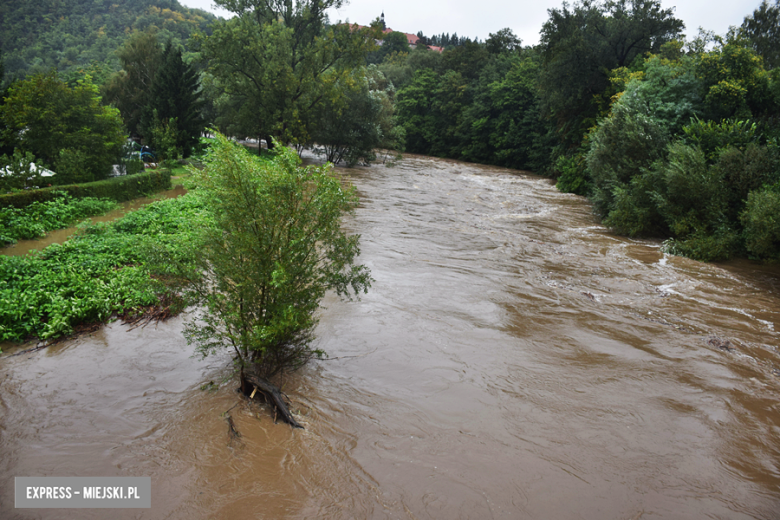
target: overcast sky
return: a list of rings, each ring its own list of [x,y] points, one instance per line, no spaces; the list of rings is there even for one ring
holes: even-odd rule
[[[338,20],[367,25],[384,11],[387,26],[401,32],[416,33],[422,30],[426,36],[444,33],[456,33],[460,36],[477,37],[483,40],[499,29],[509,27],[527,44],[538,44],[540,27],[547,19],[547,8],[562,6],[562,0],[526,0],[522,1],[496,0],[396,0],[381,2],[374,0],[353,0],[343,8],[330,14],[331,21]],[[724,35],[730,25],[740,25],[746,15],[758,7],[761,0],[660,0],[664,8],[674,7],[676,16],[684,21],[686,26],[685,33],[690,36],[697,34],[699,27]],[[183,5],[204,9],[226,17],[226,12],[213,9],[213,0],[179,0]]]

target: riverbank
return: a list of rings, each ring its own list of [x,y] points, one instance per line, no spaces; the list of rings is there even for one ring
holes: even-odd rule
[[[196,198],[175,190],[167,195],[177,197],[153,202],[139,201],[135,204],[147,203],[143,208],[132,211],[132,204],[122,210],[128,214],[118,220],[105,223],[101,222],[82,228],[61,244],[55,243],[30,255],[16,256],[0,255],[0,281],[3,287],[3,297],[0,301],[0,340],[17,342],[33,336],[47,341],[71,333],[81,324],[103,322],[111,317],[158,304],[167,293],[161,282],[152,277],[146,266],[149,248],[175,248],[197,225],[202,206]]]

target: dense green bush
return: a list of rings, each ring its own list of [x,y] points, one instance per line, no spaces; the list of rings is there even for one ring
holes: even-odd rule
[[[57,198],[57,192],[64,192],[75,198],[93,197],[110,199],[119,202],[130,200],[159,191],[170,188],[171,184],[170,180],[171,174],[169,170],[161,169],[130,176],[123,176],[96,182],[60,186],[34,190],[28,190],[0,196],[0,207],[25,207],[37,201],[41,202]]]
[[[675,141],[670,147],[667,161],[658,164],[656,175],[659,184],[654,193],[655,204],[674,236],[682,238],[697,234],[711,232],[721,223],[725,223],[725,211],[727,196],[721,172],[717,168],[708,167],[702,150]]]
[[[694,118],[682,128],[682,139],[688,144],[700,147],[710,163],[715,162],[722,151],[729,146],[743,150],[751,143],[756,143],[758,139],[756,124],[741,120],[704,121]]]
[[[746,207],[740,218],[744,228],[745,246],[749,254],[760,259],[767,259],[780,260],[780,193],[773,191],[752,191],[748,196]]]
[[[559,156],[555,164],[555,169],[559,174],[556,186],[559,191],[567,193],[572,193],[580,195],[588,195],[590,191],[591,187],[587,173],[587,167],[583,156],[578,154],[574,156]]]
[[[599,124],[598,129],[592,134],[590,149],[586,157],[588,169],[593,183],[594,193],[593,199],[596,212],[604,218],[614,208],[616,189],[627,187],[633,177],[641,174],[643,168],[647,168],[657,160],[663,157],[668,139],[668,134],[662,125],[653,118],[628,106],[622,99],[613,106],[611,115]]]
[[[737,222],[750,193],[761,188],[765,185],[771,185],[780,180],[780,158],[776,147],[760,146],[755,143],[750,143],[742,150],[733,146],[729,146],[721,151],[715,166],[723,180],[727,194],[727,213],[730,221]]]

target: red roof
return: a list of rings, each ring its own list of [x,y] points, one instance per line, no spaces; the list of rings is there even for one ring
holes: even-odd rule
[[[419,38],[417,35],[409,33],[401,33],[406,36],[409,46],[415,46],[419,43]],[[429,49],[442,53],[444,49],[442,47],[432,46],[428,46]],[[371,27],[355,24],[349,24],[352,29],[358,28],[357,29],[369,28]],[[397,32],[390,28],[383,29],[383,34],[388,34],[392,32]]]

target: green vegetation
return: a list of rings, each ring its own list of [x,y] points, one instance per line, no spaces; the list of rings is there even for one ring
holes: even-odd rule
[[[157,152],[158,160],[174,160],[181,157],[189,157],[193,149],[197,144],[204,126],[200,111],[203,103],[198,94],[199,86],[198,77],[193,67],[182,60],[181,50],[176,48],[169,42],[161,57],[161,65],[155,76],[151,88],[151,95],[142,120],[148,142]]]
[[[53,68],[69,81],[89,72],[100,86],[114,70],[118,70],[119,62],[113,52],[135,31],[157,30],[162,41],[172,40],[175,45],[182,45],[194,31],[206,31],[216,17],[205,11],[183,7],[175,0],[124,0],[120,2],[104,0],[46,0],[39,2],[4,2],[0,8],[0,46],[3,50],[7,80],[22,79],[27,75],[47,73]]]
[[[78,324],[105,321],[115,314],[124,314],[144,306],[158,304],[166,289],[150,277],[148,269],[144,265],[144,251],[151,240],[158,248],[166,244],[173,252],[201,220],[202,205],[196,197],[184,196],[151,204],[113,223],[88,226],[63,245],[54,244],[42,252],[22,257],[0,256],[0,341],[20,341],[32,336],[47,339],[71,333]]]
[[[129,154],[124,132],[153,147],[158,159],[175,160],[196,152],[203,127],[210,123],[231,136],[313,148],[331,161],[350,165],[375,160],[374,149],[384,147],[534,171],[556,177],[558,189],[590,196],[602,221],[620,234],[663,237],[667,251],[709,261],[741,256],[780,261],[780,128],[780,79],[776,38],[780,31],[780,0],[764,2],[723,38],[706,32],[685,40],[682,22],[656,0],[581,1],[550,10],[539,46],[527,47],[508,29],[497,30],[484,42],[447,34],[426,38],[413,50],[402,33],[381,34],[379,21],[364,29],[329,23],[325,11],[341,5],[343,0],[217,0],[237,16],[221,21],[168,0],[133,0],[120,6],[101,1],[68,0],[35,4],[20,2],[1,8],[0,44],[6,84],[0,105],[0,166],[3,170],[0,203],[5,243],[87,215],[101,204],[84,197],[125,200],[169,186],[171,172],[153,172],[105,180],[115,163],[132,171],[140,167],[140,157]],[[286,147],[254,158],[218,135],[202,173],[191,171],[201,188],[179,200],[154,205],[112,225],[87,227],[75,240],[25,259],[2,259],[3,292],[0,319],[4,339],[65,334],[81,321],[100,320],[178,291],[204,307],[203,321],[189,327],[189,337],[205,353],[220,345],[233,345],[241,363],[263,375],[298,366],[317,352],[309,347],[314,311],[327,287],[346,294],[366,289],[370,280],[362,266],[353,266],[358,238],[342,235],[338,217],[354,208],[354,194],[340,185],[327,168],[302,169]],[[55,177],[41,177],[32,162],[55,170]],[[447,47],[443,53],[425,49],[428,44]],[[48,182],[59,186],[34,190]]]
[[[47,231],[65,228],[82,219],[105,213],[117,206],[116,202],[108,199],[100,199],[89,197],[74,199],[63,192],[56,192],[56,198],[43,202],[35,202],[23,208],[5,207],[0,209],[0,246],[6,245],[22,239],[34,239],[44,236]]]
[[[203,57],[208,61],[213,89],[224,94],[217,125],[229,134],[264,138],[270,148],[273,136],[283,143],[302,145],[310,143],[316,111],[322,106],[332,102],[343,95],[338,89],[349,84],[349,78],[355,68],[365,63],[366,53],[375,47],[373,37],[378,35],[377,30],[354,30],[346,24],[327,25],[325,10],[339,7],[343,0],[299,0],[294,3],[278,0],[267,2],[235,2],[231,0],[221,0],[216,3],[234,12],[236,17],[214,23],[212,35],[202,39],[200,49]]]
[[[366,267],[353,265],[358,252],[358,236],[347,236],[341,228],[341,217],[355,208],[357,201],[354,189],[343,187],[329,166],[302,168],[297,154],[282,146],[274,157],[266,159],[255,156],[218,134],[205,157],[203,171],[192,170],[199,188],[195,192],[208,216],[200,220],[197,230],[181,248],[164,247],[157,254],[156,272],[184,294],[187,302],[201,305],[204,312],[188,323],[185,334],[203,356],[224,347],[234,349],[241,368],[263,377],[299,367],[312,356],[323,354],[311,348],[312,331],[317,320],[314,315],[326,291],[331,289],[343,296],[367,290],[371,280]]]
[[[80,81],[72,88],[60,80],[56,72],[34,75],[11,85],[0,108],[0,117],[6,125],[1,138],[7,146],[34,154],[39,164],[57,172],[49,181],[55,184],[66,184],[106,179],[111,172],[112,165],[118,163],[126,140],[118,110],[101,105],[97,87],[91,83],[89,75]]]
[[[140,174],[116,177],[102,181],[80,184],[65,185],[47,188],[20,191],[0,196],[0,208],[9,207],[23,208],[37,201],[42,202],[57,198],[59,193],[64,192],[74,198],[92,197],[109,199],[119,202],[130,200],[170,188],[171,184],[171,172],[164,169],[159,169]]]
[[[687,42],[681,33],[684,25],[655,0],[620,0],[612,2],[581,2],[550,10],[539,47],[523,47],[508,28],[491,35],[485,44],[466,40],[435,58],[420,50],[390,55],[377,67],[398,86],[396,115],[406,134],[406,148],[414,152],[530,170],[556,177],[558,189],[591,197],[596,214],[616,232],[633,236],[651,236],[665,238],[667,251],[709,261],[739,256],[780,261],[780,242],[772,214],[780,181],[779,151],[780,69],[772,69],[777,58],[773,38],[780,33],[780,1],[773,6],[764,2],[741,26],[722,38],[703,32]]]

